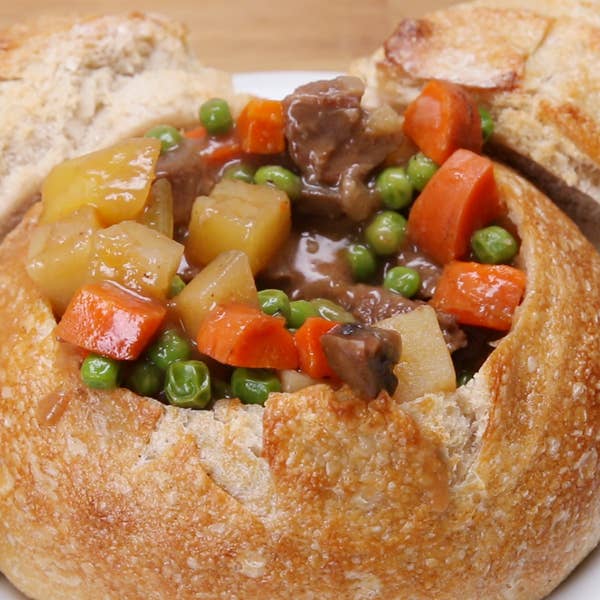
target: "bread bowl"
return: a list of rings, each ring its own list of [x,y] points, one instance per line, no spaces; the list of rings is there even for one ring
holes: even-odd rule
[[[426,395],[400,404],[383,395],[369,402],[322,384],[291,395],[274,394],[263,408],[221,400],[212,411],[191,411],[168,406],[121,389],[101,393],[81,385],[78,355],[64,355],[53,333],[56,322],[49,306],[25,272],[22,259],[40,210],[36,207],[1,247],[2,291],[7,304],[0,347],[4,361],[14,366],[2,374],[2,527],[1,569],[31,597],[282,597],[287,595],[362,598],[544,597],[599,540],[596,454],[598,382],[600,269],[598,255],[575,228],[546,198],[508,169],[497,166],[496,178],[522,242],[518,262],[527,272],[527,292],[510,333],[502,339],[471,383],[453,392]]]

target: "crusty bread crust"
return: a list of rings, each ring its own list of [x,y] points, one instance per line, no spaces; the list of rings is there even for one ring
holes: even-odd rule
[[[38,191],[45,174],[55,165],[68,158],[108,145],[128,136],[142,134],[149,126],[162,122],[178,125],[192,122],[202,101],[212,96],[232,96],[230,77],[222,72],[202,66],[188,49],[184,29],[179,25],[156,15],[133,13],[127,16],[113,16],[44,21],[28,25],[17,25],[0,33],[0,206],[0,235],[9,230],[23,213],[23,209]]]
[[[596,544],[600,536],[600,468],[596,446],[600,435],[600,257],[578,231],[545,197],[506,168],[497,167],[498,182],[522,241],[519,259],[527,274],[527,292],[512,331],[501,341],[472,382],[452,394],[429,395],[402,406],[385,396],[366,404],[348,393],[317,385],[292,395],[273,394],[264,408],[220,400],[212,412],[172,408],[122,389],[103,393],[86,388],[79,379],[79,356],[55,340],[53,313],[23,269],[29,237],[40,212],[36,205],[0,247],[0,291],[3,301],[0,335],[0,532],[0,568],[25,594],[37,599],[254,599],[368,599],[536,599],[552,590]],[[14,115],[0,114],[1,128],[19,142],[7,157],[0,153],[0,205],[6,214],[35,192],[50,167],[67,156],[103,145],[162,120],[178,123],[193,117],[202,93],[228,93],[228,79],[197,67],[187,52],[180,30],[160,19],[135,15],[124,21],[105,18],[20,33],[13,29],[0,56],[2,98],[13,97]],[[44,71],[51,63],[62,86],[47,87]],[[64,55],[63,40],[73,45],[74,63],[56,61]],[[29,62],[36,56],[39,72]]]
[[[491,151],[523,172],[575,218],[588,237],[600,249],[600,121],[597,108],[600,79],[599,60],[600,10],[597,2],[581,0],[548,0],[532,3],[521,0],[480,0],[431,13],[421,19],[404,19],[383,47],[369,59],[357,63],[356,69],[368,82],[367,101],[371,103],[387,102],[402,110],[417,94],[427,79],[446,79],[469,87],[482,103],[490,108],[497,127],[490,145]]]
[[[527,291],[511,332],[499,344],[472,382],[452,394],[428,396],[401,406],[385,396],[366,404],[344,390],[338,393],[319,385],[293,394],[273,394],[265,408],[221,400],[213,412],[172,408],[123,390],[100,392],[84,388],[78,377],[79,358],[56,342],[52,312],[24,271],[23,260],[29,235],[40,209],[36,207],[0,247],[0,288],[4,302],[0,343],[0,415],[0,567],[16,585],[34,598],[276,598],[531,599],[547,595],[596,544],[600,536],[600,469],[597,446],[600,430],[600,256],[548,199],[505,167],[497,167],[498,184],[523,242],[518,260],[527,273]]]

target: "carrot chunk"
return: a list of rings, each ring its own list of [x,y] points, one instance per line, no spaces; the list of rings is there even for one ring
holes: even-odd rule
[[[470,238],[473,232],[497,218],[504,212],[504,206],[498,195],[492,161],[468,150],[461,149],[456,151],[435,173],[416,200],[409,215],[408,224],[409,237],[437,262],[443,265],[452,260],[464,257],[468,251]]]
[[[326,377],[336,378],[336,375],[329,365],[321,343],[321,337],[335,327],[338,323],[319,317],[308,317],[295,334],[295,340],[299,358],[299,366],[300,370],[313,378],[318,379]]]
[[[204,161],[214,166],[217,166],[238,158],[242,155],[242,150],[239,139],[234,135],[226,135],[228,136],[211,137],[208,142],[205,148],[200,151],[200,155]]]
[[[141,297],[109,282],[103,282],[82,286],[72,298],[56,330],[57,336],[61,339],[89,351],[118,360],[134,360],[141,354],[161,324],[166,314],[166,307],[157,301]]]
[[[241,141],[242,150],[247,153],[272,154],[283,152],[285,148],[284,123],[283,105],[281,101],[260,99],[251,99],[243,109],[237,121],[237,132]]]
[[[200,125],[184,132],[184,136],[189,139],[204,139],[208,135],[205,127]]]
[[[455,261],[445,266],[431,303],[435,308],[454,315],[461,324],[479,326],[501,331],[506,331],[510,329],[514,312],[520,302],[525,290],[526,281],[525,272],[507,265],[494,265]]]
[[[440,165],[454,152],[461,147],[478,153],[482,151],[483,140],[480,116],[476,102],[465,89],[458,85],[443,81],[432,80],[426,84],[417,98],[409,104],[405,112],[404,131],[428,157]]]
[[[198,350],[224,364],[240,367],[284,369],[296,369],[298,365],[298,355],[292,334],[285,328],[285,322],[283,318],[264,314],[260,309],[241,303],[230,303],[224,305],[220,305],[213,309],[201,323],[197,337]]]

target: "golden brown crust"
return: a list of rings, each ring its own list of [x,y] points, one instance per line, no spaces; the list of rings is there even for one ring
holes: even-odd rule
[[[600,467],[596,450],[600,427],[600,257],[574,226],[545,197],[505,168],[497,167],[498,183],[523,242],[519,259],[528,276],[527,293],[511,333],[504,338],[472,383],[456,392],[397,405],[385,396],[367,405],[348,394],[319,385],[292,395],[275,394],[264,407],[243,407],[235,401],[222,401],[214,412],[177,410],[124,391],[94,392],[78,383],[78,356],[66,353],[54,338],[52,313],[24,272],[22,260],[36,210],[0,246],[0,286],[4,300],[0,360],[9,367],[0,372],[0,569],[33,598],[199,598],[309,597],[332,598],[540,598],[554,588],[597,542],[600,535]]]
[[[366,96],[371,103],[387,102],[401,110],[417,95],[424,81],[433,78],[450,80],[469,87],[481,103],[488,106],[497,125],[488,149],[521,170],[575,218],[588,237],[600,249],[600,229],[596,226],[600,215],[600,123],[597,110],[597,91],[600,86],[599,61],[600,15],[597,3],[583,0],[547,0],[533,4],[518,0],[479,0],[432,13],[420,19],[404,19],[380,51],[356,67],[370,84]],[[573,191],[578,199],[573,201]]]
[[[461,5],[450,11],[436,13],[429,18],[403,20],[385,44],[385,56],[391,64],[399,66],[411,76],[422,80],[435,79],[446,79],[465,85],[486,89],[511,89],[522,76],[527,58],[539,45],[545,35],[550,23],[549,18],[527,11],[512,9],[494,9]]]
[[[265,408],[221,400],[213,411],[183,411],[125,391],[97,392],[82,386],[78,374],[79,356],[55,341],[53,314],[23,270],[28,238],[40,210],[36,206],[0,247],[0,291],[3,301],[0,343],[0,434],[0,569],[29,596],[46,600],[69,598],[297,598],[528,599],[542,598],[567,575],[600,538],[600,467],[597,454],[600,424],[600,258],[575,227],[545,197],[505,168],[497,167],[498,184],[523,241],[519,260],[527,273],[527,293],[510,334],[504,338],[472,382],[454,393],[431,395],[400,405],[384,396],[366,405],[344,389],[336,393],[324,386],[271,397]],[[13,35],[4,47],[25,48],[29,38]],[[38,179],[49,166],[37,164]],[[17,186],[6,197],[16,202]],[[518,74],[517,61],[509,72]]]

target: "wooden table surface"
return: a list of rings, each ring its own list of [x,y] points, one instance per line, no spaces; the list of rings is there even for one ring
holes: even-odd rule
[[[393,29],[397,21],[404,16],[417,16],[427,11],[452,4],[457,0],[281,0],[276,2],[268,0],[141,0],[2,0],[0,4],[0,28],[19,21],[45,15],[93,14],[139,10],[163,12],[187,24],[192,45],[206,64],[232,71],[284,69],[324,69],[343,70],[352,59],[366,54],[375,49]]]

